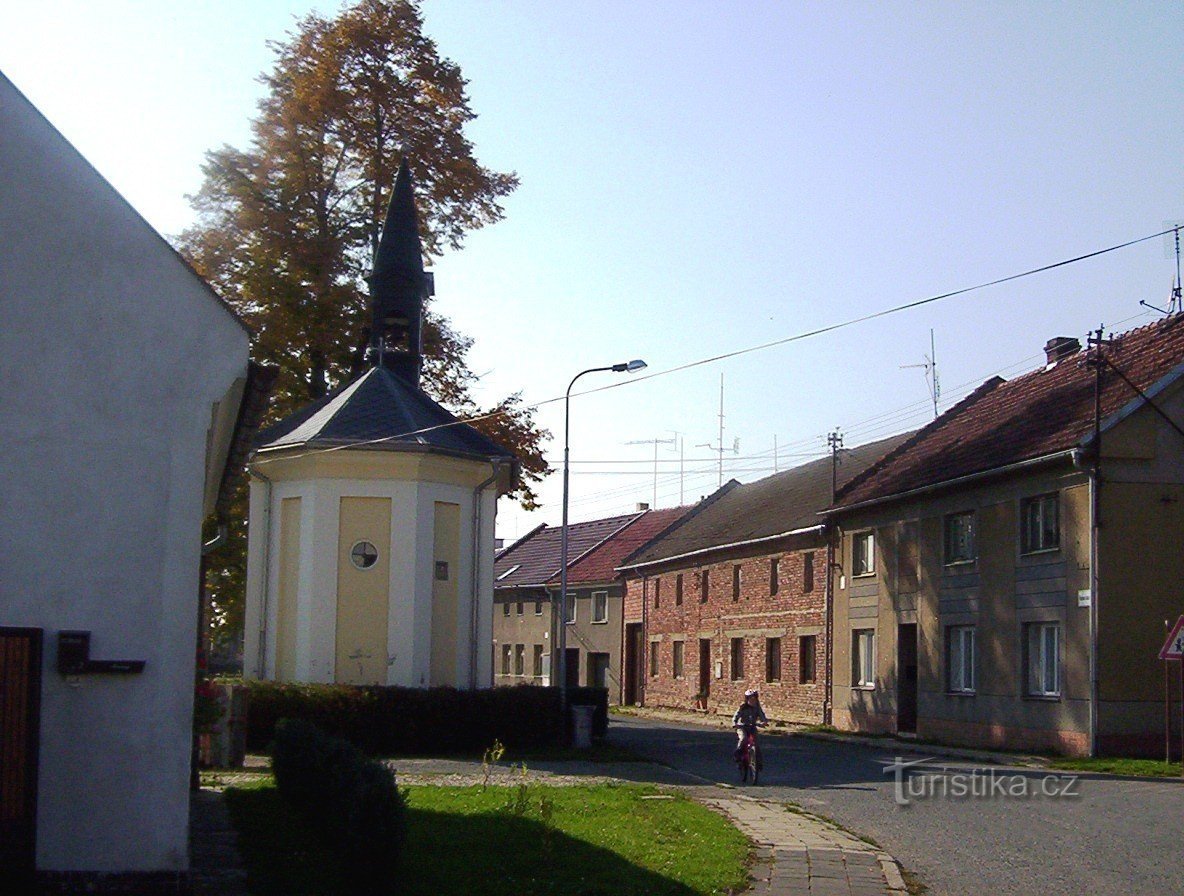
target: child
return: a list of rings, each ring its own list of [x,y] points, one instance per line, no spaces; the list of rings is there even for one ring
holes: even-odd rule
[[[756,727],[762,727],[768,725],[768,720],[759,703],[759,692],[755,689],[750,689],[745,692],[744,701],[734,715],[732,722],[733,726],[737,731],[738,739],[737,746],[734,752],[734,757],[738,759],[746,736],[750,733],[755,734]]]

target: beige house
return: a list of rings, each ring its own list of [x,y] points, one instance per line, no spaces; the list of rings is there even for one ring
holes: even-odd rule
[[[370,370],[332,394],[262,432],[248,469],[252,475],[244,669],[249,676],[285,681],[475,688],[491,684],[489,644],[492,602],[494,523],[497,497],[512,488],[516,472],[514,457],[471,427],[460,423],[419,388],[422,306],[432,283],[423,270],[410,175],[404,162],[397,179],[371,279],[373,317]]]
[[[1083,351],[1077,339],[1057,338],[1047,344],[1047,366],[1009,382],[994,377],[844,489],[828,518],[842,531],[836,572],[833,705],[835,726],[852,730],[911,733],[938,741],[1019,749],[1050,749],[1072,754],[1162,753],[1164,741],[1164,668],[1156,656],[1165,636],[1164,621],[1184,613],[1179,583],[1184,572],[1184,431],[1184,320],[1178,314]]]
[[[568,686],[606,687],[610,704],[621,703],[624,682],[622,664],[623,585],[615,568],[619,561],[680,520],[687,508],[656,510],[641,509],[635,513],[569,525],[568,602],[565,637],[567,654],[566,673]],[[499,553],[496,564],[493,624],[494,680],[495,685],[551,684],[551,644],[556,640],[558,621],[553,614],[560,588],[561,528],[540,526]]]

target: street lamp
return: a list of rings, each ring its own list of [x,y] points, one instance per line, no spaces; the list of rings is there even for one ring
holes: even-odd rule
[[[611,371],[632,373],[647,367],[644,360],[632,360],[610,366],[590,368],[580,372],[570,382],[565,395],[564,451],[561,544],[561,588],[559,597],[557,635],[555,642],[555,657],[552,665],[559,682],[561,709],[562,716],[566,724],[567,701],[566,648],[566,633],[568,598],[567,584],[568,562],[569,455],[570,441],[570,398],[572,388],[578,379],[588,373]]]

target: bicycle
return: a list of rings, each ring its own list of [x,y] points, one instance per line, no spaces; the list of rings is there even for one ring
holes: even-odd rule
[[[741,784],[747,783],[750,776],[752,785],[757,785],[762,765],[761,752],[757,747],[755,727],[745,731],[745,736],[741,745],[739,754],[736,759],[739,771]]]

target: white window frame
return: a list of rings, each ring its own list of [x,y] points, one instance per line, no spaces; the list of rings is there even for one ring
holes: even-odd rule
[[[876,633],[875,629],[855,629],[852,633],[852,688],[874,690],[876,674],[875,637]]]
[[[1059,496],[1056,492],[1023,499],[1020,504],[1020,554],[1029,554],[1058,550],[1060,545],[1059,510]],[[1051,534],[1047,529],[1049,521],[1049,507],[1051,507]]]
[[[606,624],[608,621],[608,590],[599,590],[591,592],[592,614],[591,622],[594,624]]]
[[[852,577],[870,576],[875,574],[875,534],[873,529],[853,534],[852,539]]]
[[[1027,692],[1030,697],[1059,698],[1061,693],[1060,657],[1061,651],[1061,626],[1059,622],[1038,622],[1028,624],[1026,628]]]
[[[958,694],[973,694],[976,690],[976,627],[972,625],[952,625],[947,628],[946,646],[947,650],[947,692]]]
[[[944,565],[948,566],[960,564],[973,563],[977,557],[977,523],[975,511],[961,511],[946,515],[943,520],[943,557]],[[964,531],[954,532],[954,526],[963,521],[967,521],[969,525]],[[955,534],[959,536],[956,544],[951,536]]]

